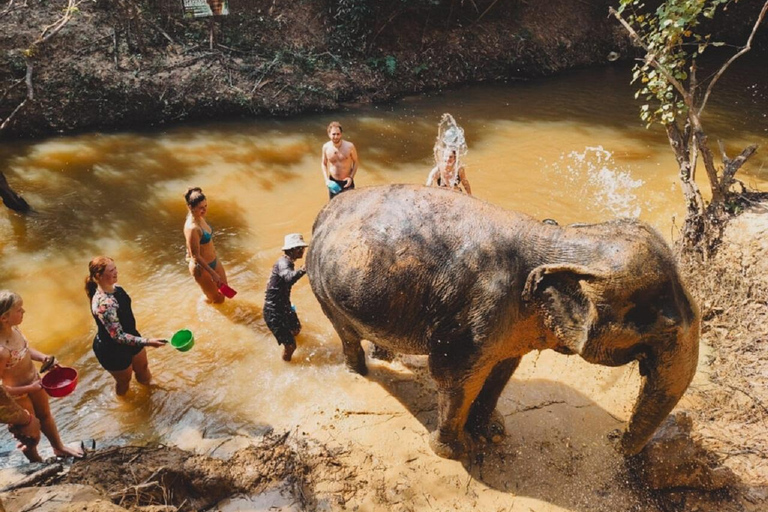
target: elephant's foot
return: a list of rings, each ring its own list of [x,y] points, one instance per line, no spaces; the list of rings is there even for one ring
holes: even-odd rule
[[[505,423],[504,418],[496,409],[491,414],[489,418],[483,420],[476,418],[472,421],[468,422],[467,427],[472,436],[483,441],[489,441],[497,444],[501,442],[506,435]]]
[[[430,446],[437,455],[444,458],[456,460],[460,459],[467,453],[467,449],[463,442],[456,438],[447,441],[441,438],[440,431],[436,430],[431,433],[429,442]]]
[[[390,362],[394,359],[394,354],[388,350],[372,342],[372,347],[370,355],[373,358]]]
[[[364,359],[359,359],[361,360],[353,361],[347,360],[346,363],[347,368],[352,371],[361,375],[362,376],[366,376],[368,373],[368,369]]]
[[[358,340],[356,343],[344,343],[344,352],[346,365],[350,370],[363,376],[368,375],[368,369],[366,364],[365,353]]]

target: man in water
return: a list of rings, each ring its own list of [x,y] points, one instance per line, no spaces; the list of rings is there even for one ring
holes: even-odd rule
[[[328,124],[327,133],[330,140],[323,145],[321,167],[325,182],[329,189],[329,198],[331,199],[343,191],[355,189],[354,177],[359,167],[358,156],[354,145],[350,142],[342,139],[343,130],[340,124],[335,121]]]
[[[283,346],[283,361],[290,361],[292,355],[296,348],[296,342],[295,338],[301,330],[301,325],[295,310],[291,304],[290,294],[292,286],[307,273],[303,266],[295,271],[294,267],[295,261],[303,257],[304,251],[307,246],[301,234],[294,233],[285,236],[285,241],[282,249],[284,253],[274,265],[267,286],[263,314],[266,324],[276,339],[278,344]]]

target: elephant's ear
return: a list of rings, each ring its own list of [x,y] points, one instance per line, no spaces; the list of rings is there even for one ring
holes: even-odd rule
[[[531,303],[542,312],[545,326],[554,333],[563,346],[579,354],[588,338],[591,326],[597,321],[597,308],[586,289],[585,284],[595,278],[601,277],[601,272],[583,265],[558,264],[540,266],[531,271],[527,278],[522,294],[522,300]]]

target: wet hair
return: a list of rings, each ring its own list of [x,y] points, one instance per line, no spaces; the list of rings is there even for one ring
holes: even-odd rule
[[[339,122],[335,121],[332,121],[327,127],[327,133],[329,134],[333,127],[334,128],[339,128],[340,132],[341,132],[343,133],[343,129]]]
[[[21,296],[9,290],[0,290],[0,318],[4,315],[16,304],[21,301]]]
[[[92,299],[98,287],[97,278],[103,274],[108,264],[113,263],[114,260],[105,256],[99,256],[94,258],[90,261],[88,266],[89,270],[89,274],[85,279],[85,290],[88,297]]]
[[[189,208],[194,208],[199,204],[206,199],[200,187],[190,187],[184,195],[186,203]]]

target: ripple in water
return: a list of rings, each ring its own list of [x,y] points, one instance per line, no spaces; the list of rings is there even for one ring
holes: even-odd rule
[[[571,196],[576,193],[582,197],[586,209],[612,217],[639,217],[642,210],[637,191],[645,182],[641,179],[634,179],[629,170],[623,169],[614,161],[612,153],[601,146],[587,146],[582,152],[574,151],[561,155],[558,162],[546,165],[544,170],[553,182],[559,184],[557,188],[560,194]]]

